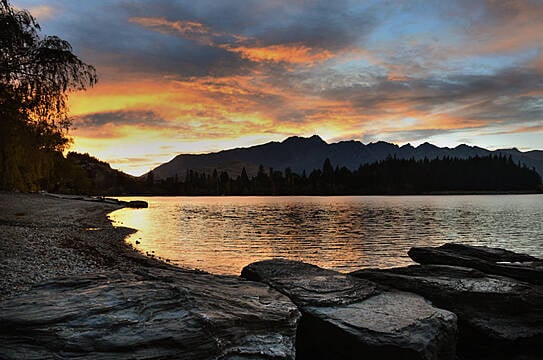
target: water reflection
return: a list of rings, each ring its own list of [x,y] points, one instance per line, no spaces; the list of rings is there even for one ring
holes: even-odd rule
[[[216,273],[239,274],[242,267],[251,262],[274,257],[281,257],[305,261],[345,272],[364,267],[389,267],[406,265],[412,263],[405,253],[412,246],[436,246],[449,241],[504,247],[538,256],[543,256],[543,196],[539,195],[513,196],[333,197],[204,197],[200,198],[180,197],[160,197],[146,198],[150,205],[149,209],[124,209],[114,212],[111,217],[117,224],[139,229],[127,240],[145,252],[152,252],[183,267],[196,268]]]

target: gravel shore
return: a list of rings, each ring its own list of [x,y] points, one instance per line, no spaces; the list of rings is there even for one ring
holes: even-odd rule
[[[34,285],[48,279],[92,273],[115,269],[126,271],[135,271],[142,266],[151,266],[166,267],[170,265],[144,256],[125,243],[124,239],[135,230],[121,227],[113,227],[107,215],[122,206],[104,203],[50,198],[42,195],[0,192],[0,301],[26,291]]]

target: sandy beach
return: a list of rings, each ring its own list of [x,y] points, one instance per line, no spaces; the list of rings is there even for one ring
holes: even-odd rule
[[[103,203],[77,200],[55,199],[44,195],[0,192],[0,301],[26,291],[34,285],[49,279],[79,275],[115,269],[126,271],[134,271],[137,267],[154,265],[164,267],[169,265],[144,256],[124,242],[125,237],[136,230],[120,227],[114,227],[106,215],[122,206]]]

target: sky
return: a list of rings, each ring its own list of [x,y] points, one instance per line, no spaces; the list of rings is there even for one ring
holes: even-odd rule
[[[12,0],[13,6],[29,9],[41,25],[43,35],[56,35],[70,42],[76,55],[97,68],[99,83],[91,90],[71,94],[69,103],[74,125],[72,150],[89,153],[130,174],[140,175],[180,153],[202,153],[281,140],[289,136],[309,136],[317,134],[327,141],[358,140],[364,143],[380,141],[417,145],[427,142],[440,146],[454,147],[462,143],[494,149],[515,147],[523,151],[543,148],[543,0],[376,1],[236,0],[142,1],[122,0],[64,1]]]

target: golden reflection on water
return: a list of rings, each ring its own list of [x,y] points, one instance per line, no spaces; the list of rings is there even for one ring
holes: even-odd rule
[[[226,274],[239,274],[243,266],[255,261],[278,257],[304,261],[345,272],[365,267],[392,267],[413,264],[407,256],[407,250],[412,246],[437,246],[449,241],[504,247],[538,256],[543,255],[543,195],[523,196],[494,196],[312,197],[156,197],[142,198],[150,203],[149,209],[121,209],[110,215],[116,225],[139,229],[126,240],[143,252],[164,258],[179,266]]]

